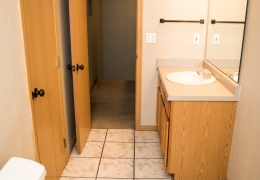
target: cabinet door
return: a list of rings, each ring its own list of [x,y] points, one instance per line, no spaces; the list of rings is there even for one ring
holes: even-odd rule
[[[165,138],[164,149],[163,156],[164,162],[164,166],[165,170],[167,168],[167,164],[168,150],[168,144],[169,128],[169,122],[167,116],[165,116],[164,123],[165,121],[164,125],[165,129],[164,127],[164,136],[165,134],[164,140]]]
[[[167,172],[171,174],[175,174],[175,180],[205,179],[206,180],[226,180],[227,169],[232,137],[236,107],[236,102],[172,102],[171,111],[169,137],[168,159]]]
[[[168,148],[168,141],[169,123],[165,108],[163,108],[163,111],[161,113],[162,130],[161,143],[161,147],[163,155],[164,163],[164,167],[166,170],[167,164]]]
[[[160,140],[161,150],[163,154],[164,152],[165,136],[165,132],[164,128],[165,128],[164,124],[164,120],[166,116],[165,112],[165,108],[163,103],[162,96],[160,96],[160,119],[159,117],[160,123],[159,122],[160,126],[159,128],[160,132]]]

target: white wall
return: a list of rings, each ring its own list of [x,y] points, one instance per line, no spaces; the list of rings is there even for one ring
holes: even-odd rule
[[[156,62],[157,58],[169,58],[192,59],[200,59],[202,62],[204,58],[206,39],[207,20],[208,10],[208,0],[202,0],[198,1],[190,0],[175,1],[169,0],[144,0],[143,19],[143,45],[142,80],[142,94],[141,117],[141,125],[156,125],[156,101],[157,79],[157,69]],[[167,20],[196,20],[205,19],[205,24],[193,23],[166,23],[162,24],[158,22],[161,17]],[[145,33],[157,33],[157,40],[156,44],[145,44]],[[200,45],[193,45],[193,34],[200,34]]]
[[[102,0],[93,0],[92,3],[92,16],[87,15],[88,17],[88,42],[89,62],[89,70],[90,88],[94,84],[94,80],[97,79],[103,79],[103,62],[102,41],[102,3],[101,5]]]
[[[16,156],[34,160],[35,156],[32,136],[31,123],[31,112],[29,102],[29,92],[27,83],[25,59],[22,36],[20,11],[19,6],[19,0],[0,0],[0,60],[1,64],[0,79],[0,169],[11,157]]]
[[[260,106],[260,85],[259,81],[260,63],[260,20],[259,22],[260,13],[259,9],[260,5],[260,0],[250,0],[249,4],[247,22],[246,29],[244,47],[242,59],[242,67],[241,67],[239,84],[241,84],[242,88],[240,101],[238,102],[237,111],[235,122],[234,132],[229,165],[228,172],[228,180],[259,180],[260,178]]]
[[[102,27],[103,49],[103,78],[106,80],[135,80],[135,73],[136,51],[136,1],[132,0],[102,0]]]

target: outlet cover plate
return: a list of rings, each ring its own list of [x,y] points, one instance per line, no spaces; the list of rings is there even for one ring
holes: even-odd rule
[[[156,43],[156,33],[146,33],[146,43]]]

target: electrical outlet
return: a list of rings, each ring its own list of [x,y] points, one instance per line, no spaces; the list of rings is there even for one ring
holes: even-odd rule
[[[193,40],[193,44],[199,44],[200,40],[200,35],[198,34],[194,34]]]
[[[156,33],[146,33],[146,43],[156,43]]]
[[[219,44],[220,42],[220,34],[214,34],[213,40],[213,44]]]

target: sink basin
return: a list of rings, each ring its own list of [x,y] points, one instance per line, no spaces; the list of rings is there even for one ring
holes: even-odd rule
[[[198,75],[197,72],[193,71],[182,71],[180,72],[173,72],[166,75],[166,77],[169,81],[180,84],[187,85],[206,85],[214,83],[216,80],[217,79],[213,76],[210,77],[212,78],[207,79],[203,78],[203,76],[202,75]]]

